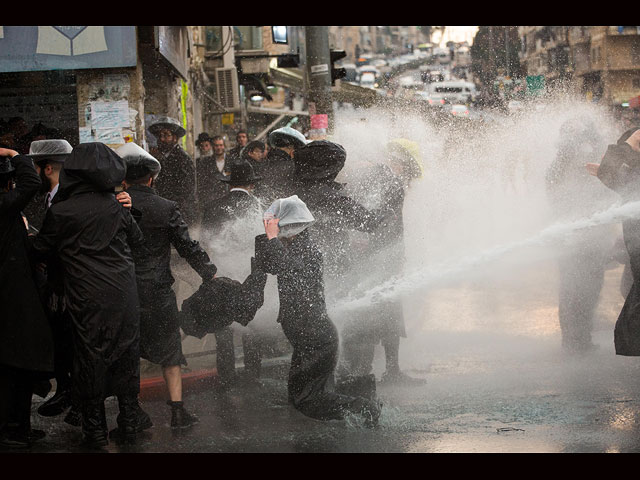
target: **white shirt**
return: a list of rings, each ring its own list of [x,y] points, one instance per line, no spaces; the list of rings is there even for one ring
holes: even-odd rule
[[[47,209],[51,207],[52,201],[58,190],[59,184],[59,183],[54,186],[54,188],[47,194],[46,199],[46,207]]]
[[[223,157],[222,160],[220,160],[216,159],[216,165],[219,172],[223,172],[224,165],[225,161],[225,157]]]

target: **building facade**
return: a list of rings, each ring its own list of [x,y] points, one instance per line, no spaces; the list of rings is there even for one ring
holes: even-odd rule
[[[562,84],[565,88],[569,88],[590,101],[595,101],[617,108],[627,104],[629,100],[640,95],[640,27],[634,26],[524,26],[519,28],[522,45],[521,59],[526,65],[528,75],[543,75],[549,85]]]

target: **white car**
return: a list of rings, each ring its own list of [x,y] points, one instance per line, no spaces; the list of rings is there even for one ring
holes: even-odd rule
[[[450,109],[450,113],[454,116],[459,117],[464,117],[468,118],[470,114],[469,108],[465,105],[455,104],[456,105],[452,105]]]

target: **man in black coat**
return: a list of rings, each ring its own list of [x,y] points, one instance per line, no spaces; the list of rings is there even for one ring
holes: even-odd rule
[[[210,139],[212,150],[209,155],[199,157],[196,161],[197,198],[199,213],[201,220],[207,215],[207,211],[211,208],[211,203],[223,196],[227,193],[226,185],[220,182],[221,178],[228,174],[229,159],[225,151],[225,145],[223,137],[217,135]]]
[[[80,401],[82,410],[82,427],[85,443],[93,448],[108,444],[104,400],[109,395],[117,395],[120,412],[117,423],[127,441],[135,441],[139,409],[138,398],[140,384],[139,363],[139,312],[135,270],[131,248],[144,248],[144,238],[129,210],[121,206],[115,195],[115,187],[121,186],[126,170],[124,162],[113,150],[101,143],[84,143],[75,147],[65,162],[61,175],[60,189],[53,204],[47,213],[40,233],[34,238],[33,249],[39,260],[46,262],[52,257],[58,257],[64,272],[64,289],[67,308],[72,320],[74,337],[73,387]]]
[[[197,423],[198,419],[183,408],[181,366],[187,364],[182,351],[176,296],[172,289],[174,281],[170,266],[172,246],[206,282],[215,276],[216,268],[198,242],[191,239],[187,225],[183,219],[177,204],[158,195],[153,188],[153,184],[161,169],[158,161],[138,145],[130,143],[119,148],[117,152],[127,163],[125,183],[126,190],[131,196],[134,209],[142,214],[139,224],[145,238],[146,251],[134,251],[134,257],[140,307],[140,356],[161,366],[169,394],[168,404],[171,408],[171,428],[185,428]]]
[[[361,293],[401,274],[405,263],[404,228],[403,214],[405,193],[413,180],[422,176],[422,165],[417,144],[405,139],[394,139],[387,146],[386,158],[372,169],[372,174],[364,177],[364,185],[386,199],[386,206],[395,213],[388,216],[374,231],[369,233],[365,243],[366,247],[359,252],[351,252],[357,267],[352,273],[356,278],[351,282],[357,285]],[[406,336],[402,298],[396,298],[377,303],[353,314],[346,322],[341,333],[344,367],[340,369],[351,375],[365,375],[371,372],[374,356],[375,345],[382,344],[385,355],[385,370],[381,378],[381,383],[404,384],[423,384],[422,380],[412,378],[401,371],[399,359],[400,339]]]
[[[600,164],[592,163],[587,164],[587,168],[590,174],[595,175],[609,188],[618,193],[624,202],[633,202],[640,201],[640,127],[634,127],[623,134],[616,143],[608,146]],[[627,356],[640,356],[640,220],[633,218],[623,221],[623,232],[624,242],[630,258],[630,265],[633,278],[633,283],[617,320],[614,331],[614,342],[616,354]]]
[[[346,151],[341,145],[325,140],[316,140],[301,147],[295,152],[294,161],[294,193],[304,201],[317,219],[310,231],[324,256],[326,274],[336,280],[351,267],[351,255],[349,241],[349,230],[355,230],[367,233],[373,233],[390,217],[397,215],[395,207],[405,195],[400,185],[388,189],[379,209],[367,209],[344,191],[344,184],[334,181],[346,162]]]
[[[169,117],[164,117],[149,127],[149,131],[157,138],[157,152],[156,156],[163,169],[163,175],[156,185],[156,189],[161,197],[177,202],[188,225],[192,225],[197,219],[196,188],[196,176],[194,162],[187,152],[180,146],[179,139],[185,135],[186,131],[178,121]]]
[[[376,425],[380,412],[380,407],[375,396],[375,382],[367,396],[354,396],[336,392],[334,388],[334,370],[337,364],[339,341],[337,329],[327,314],[324,292],[322,255],[309,235],[308,228],[315,219],[302,201],[295,196],[277,200],[265,213],[265,234],[256,237],[255,251],[257,265],[263,271],[277,276],[280,305],[278,320],[287,338],[293,347],[288,383],[288,399],[293,406],[307,416],[321,420],[342,419],[349,413],[361,416],[370,427]]]
[[[268,141],[270,148],[266,158],[267,166],[264,170],[263,176],[264,176],[263,184],[265,193],[264,202],[268,205],[272,203],[275,199],[287,197],[294,193],[294,164],[293,160],[295,152],[300,148],[307,144],[307,141],[302,133],[290,127],[283,127],[270,133],[268,137]]]
[[[73,358],[73,346],[71,321],[65,307],[62,273],[59,265],[51,261],[49,265],[45,270],[39,283],[46,313],[51,325],[54,338],[55,353],[54,357],[56,388],[55,395],[43,403],[38,409],[39,414],[47,417],[59,415],[71,406],[65,418],[65,422],[75,426],[81,426],[81,415],[79,406],[77,402],[72,402],[72,390],[71,385]],[[31,142],[29,152],[43,183],[44,198],[38,198],[39,202],[35,211],[37,229],[41,228],[46,212],[51,206],[59,188],[59,178],[64,162],[72,150],[72,146],[64,139],[45,139]],[[35,219],[29,216],[28,220],[31,225]]]
[[[34,380],[50,378],[53,370],[53,342],[51,330],[45,315],[33,277],[35,265],[29,260],[27,232],[21,211],[36,193],[40,187],[41,182],[31,159],[13,150],[0,148],[0,304],[2,308],[0,319],[0,444],[6,447],[28,447],[37,437],[41,437],[44,432],[31,430],[30,418]]]
[[[602,225],[583,232],[577,242],[563,249],[558,257],[559,291],[558,313],[563,350],[570,354],[585,354],[596,348],[592,341],[592,333],[596,311],[604,282],[607,265],[610,261],[616,233],[612,226]],[[563,123],[560,130],[560,138],[557,155],[546,172],[546,191],[555,221],[574,221],[610,206],[616,201],[615,195],[585,170],[584,164],[598,161],[606,147],[595,124],[587,118],[575,117]]]
[[[255,175],[252,166],[247,162],[237,162],[230,165],[228,177],[220,177],[221,183],[228,185],[229,190],[227,194],[211,203],[203,218],[202,227],[211,233],[219,250],[225,251],[229,249],[240,250],[240,245],[226,237],[225,227],[236,221],[244,221],[252,214],[262,214],[262,203],[253,194],[256,183],[262,181],[261,177]],[[236,383],[234,341],[233,328],[225,327],[215,331],[217,360],[216,364],[220,380],[225,388]],[[261,365],[261,356],[256,332],[249,330],[242,335],[243,344],[245,371],[248,380],[255,380],[259,377]]]

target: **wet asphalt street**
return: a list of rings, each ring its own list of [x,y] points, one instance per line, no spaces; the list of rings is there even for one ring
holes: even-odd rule
[[[379,426],[370,430],[354,420],[323,422],[305,417],[286,403],[286,364],[266,369],[261,387],[240,386],[223,393],[214,385],[184,394],[187,408],[198,415],[201,423],[178,435],[169,428],[169,408],[161,398],[143,401],[143,407],[151,416],[155,425],[143,434],[136,446],[120,446],[113,442],[101,452],[187,453],[356,452],[439,453],[583,453],[640,452],[640,358],[616,356],[613,349],[613,326],[622,301],[618,288],[620,270],[609,270],[592,337],[597,348],[588,354],[567,355],[560,347],[552,270],[536,273],[507,288],[499,280],[434,291],[407,308],[425,321],[408,323],[408,338],[402,340],[401,362],[408,374],[427,380],[423,386],[379,386],[378,391],[384,405]],[[35,411],[41,399],[34,397],[33,427],[45,430],[48,436],[34,445],[31,452],[82,453],[80,429],[62,423],[62,417],[40,418]],[[114,398],[106,400],[109,428],[114,428],[117,408]],[[384,368],[382,352],[377,350],[374,371],[379,378]]]

